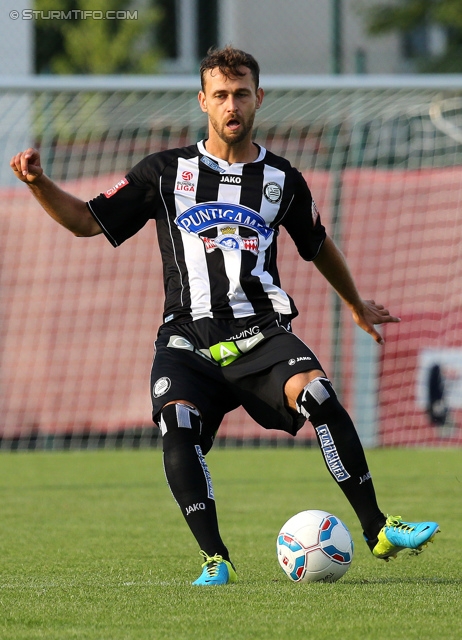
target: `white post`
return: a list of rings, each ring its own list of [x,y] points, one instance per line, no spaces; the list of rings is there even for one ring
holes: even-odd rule
[[[196,0],[182,0],[179,23],[179,29],[180,33],[179,42],[181,66],[184,72],[192,73],[196,66],[197,62],[197,30],[196,26],[197,16],[197,4]]]
[[[2,18],[0,22],[0,59],[2,63],[0,70],[0,76],[26,77],[32,75],[34,31],[34,19],[24,19],[32,4],[32,0],[19,0],[10,4],[10,8],[2,7]],[[22,92],[0,92],[0,186],[6,186],[18,183],[9,166],[9,160],[14,154],[30,145],[32,138],[30,124],[30,96]]]
[[[218,33],[219,45],[224,46],[228,44],[233,44],[236,46],[237,35],[236,20],[236,12],[240,9],[236,5],[235,0],[222,0],[219,4]]]
[[[372,448],[379,445],[378,404],[379,370],[379,347],[369,334],[355,325],[354,344],[354,368],[353,375],[354,393],[353,420],[364,448]]]

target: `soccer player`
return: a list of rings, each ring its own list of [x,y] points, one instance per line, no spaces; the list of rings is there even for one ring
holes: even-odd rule
[[[400,516],[386,517],[378,506],[373,483],[358,434],[314,352],[292,332],[291,321],[298,314],[293,300],[281,287],[276,262],[276,244],[280,226],[286,228],[303,260],[312,261],[351,311],[354,321],[381,345],[384,341],[374,325],[399,322],[383,305],[361,298],[342,253],[327,234],[305,179],[289,162],[252,141],[253,120],[265,94],[259,84],[259,65],[251,55],[229,46],[210,50],[200,66],[201,87],[198,104],[209,120],[208,138],[191,146],[154,153],[141,161],[112,188],[87,203],[60,189],[42,170],[38,151],[31,148],[12,157],[11,168],[52,218],[78,236],[92,236],[103,233],[115,248],[136,233],[150,220],[155,219],[163,265],[166,296],[163,321],[158,333],[151,378],[153,419],[162,433],[164,466],[167,482],[198,544],[203,557],[202,572],[193,585],[219,585],[235,582],[237,575],[219,531],[212,482],[205,459],[224,415],[241,404],[252,418],[264,428],[282,430],[295,436],[306,420],[312,422],[327,468],[356,513],[373,556],[387,560],[406,547],[417,552],[440,530],[436,522],[404,522]]]

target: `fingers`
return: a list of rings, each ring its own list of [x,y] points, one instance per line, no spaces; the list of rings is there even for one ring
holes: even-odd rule
[[[384,340],[380,333],[375,329],[374,324],[368,322],[359,318],[354,318],[357,325],[372,337],[377,343],[381,345],[385,344]]]
[[[32,182],[43,173],[40,163],[40,156],[38,151],[32,148],[30,148],[13,156],[10,162],[11,167],[19,179],[26,182]]]
[[[385,343],[385,341],[381,335],[374,329],[371,333],[372,336],[376,342],[380,345],[384,345]]]
[[[10,161],[10,165],[13,170],[16,174],[20,172],[20,154],[16,154],[16,155],[12,157]]]
[[[33,152],[32,148],[21,154],[21,160],[20,164],[22,175],[26,176],[29,172],[29,160],[31,165],[32,164],[35,157],[34,150]]]
[[[367,332],[377,343],[381,345],[385,344],[385,341],[379,332],[376,330],[374,325],[378,325],[386,323],[394,323],[402,321],[399,317],[393,316],[390,313],[383,305],[376,304],[374,300],[364,300],[363,303],[362,309],[356,313],[353,313],[353,317],[358,326]]]
[[[374,300],[366,300],[366,305],[369,311],[373,313],[375,317],[372,324],[377,324],[388,323],[392,322],[394,323],[402,321],[399,317],[393,316],[390,314],[389,310],[382,305],[377,305]]]
[[[400,322],[402,318],[396,317],[391,315],[388,310],[384,310],[380,315],[380,317],[379,322],[375,322],[375,324],[382,323],[387,323],[394,322],[392,323]]]

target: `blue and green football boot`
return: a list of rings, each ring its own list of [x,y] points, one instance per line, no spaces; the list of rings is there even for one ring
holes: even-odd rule
[[[387,562],[391,557],[395,558],[399,552],[405,549],[409,549],[413,555],[418,555],[429,542],[433,542],[435,535],[440,531],[439,526],[436,522],[404,522],[400,516],[388,516],[385,524],[380,531],[375,541],[366,540],[374,556]]]
[[[211,557],[207,555],[204,551],[200,551],[201,555],[204,557],[205,561],[202,565],[203,571],[197,580],[192,583],[194,585],[204,586],[223,585],[236,582],[237,580],[237,575],[231,562],[224,560],[222,556],[217,554]]]

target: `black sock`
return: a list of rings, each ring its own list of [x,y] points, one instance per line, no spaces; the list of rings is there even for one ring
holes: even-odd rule
[[[171,491],[183,514],[190,529],[198,543],[200,548],[210,556],[217,554],[229,561],[229,553],[221,538],[219,531],[216,508],[210,476],[197,439],[192,431],[187,429],[172,429],[163,435],[163,455],[165,474]]]
[[[297,400],[297,406],[300,412],[312,422],[327,467],[350,503],[356,514],[368,539],[375,539],[385,521],[385,517],[378,507],[374,488],[362,445],[350,416],[340,403],[329,381],[323,378],[318,378],[307,385],[300,394]]]

